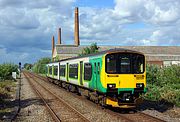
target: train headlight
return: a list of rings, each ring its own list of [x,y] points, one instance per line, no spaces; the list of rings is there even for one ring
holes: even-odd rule
[[[143,88],[144,86],[144,84],[142,83],[137,83],[136,86],[136,88]]]
[[[107,87],[111,89],[112,89],[116,88],[116,84],[107,84]]]

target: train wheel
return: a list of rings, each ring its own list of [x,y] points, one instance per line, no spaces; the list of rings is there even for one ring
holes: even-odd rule
[[[104,96],[100,96],[99,99],[100,102],[98,103],[103,107],[107,106],[106,105],[106,97]]]
[[[76,88],[75,88],[78,95],[81,96],[81,92],[79,87],[78,89],[77,85]]]

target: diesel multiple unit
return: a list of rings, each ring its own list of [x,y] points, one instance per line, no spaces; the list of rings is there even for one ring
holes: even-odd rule
[[[135,107],[141,100],[140,95],[146,92],[146,75],[145,58],[144,54],[136,51],[124,49],[112,49],[105,51],[99,52],[95,54],[91,54],[83,56],[61,60],[60,61],[47,64],[47,77],[56,81],[56,83],[70,91],[79,93],[84,95],[90,99],[102,105],[110,105],[114,107],[119,107],[124,108]]]

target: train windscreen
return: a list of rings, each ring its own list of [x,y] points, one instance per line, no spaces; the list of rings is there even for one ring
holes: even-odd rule
[[[144,73],[145,67],[145,59],[144,55],[133,53],[112,53],[114,54],[110,54],[106,55],[106,73],[113,74],[140,74]]]

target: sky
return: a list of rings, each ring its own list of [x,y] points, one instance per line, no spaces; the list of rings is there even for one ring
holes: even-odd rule
[[[62,29],[62,44],[74,44],[74,8],[79,6],[80,28],[80,45],[89,45],[95,41],[98,45],[108,45],[131,46],[180,46],[180,0],[0,0],[0,63],[8,62],[11,63],[16,63],[20,62],[25,63],[33,63],[43,57],[51,57],[51,39],[54,34],[56,43],[57,41],[57,31],[60,26]]]

